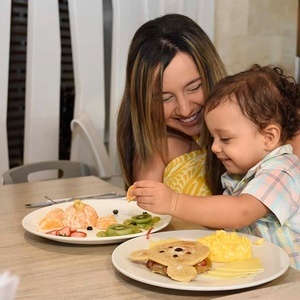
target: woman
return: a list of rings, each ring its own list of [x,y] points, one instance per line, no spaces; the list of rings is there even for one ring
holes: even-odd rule
[[[214,158],[211,150],[206,157],[208,135],[203,123],[203,107],[205,99],[215,83],[226,75],[224,66],[214,46],[203,30],[192,20],[184,15],[174,14],[169,14],[147,22],[138,29],[134,36],[130,46],[127,64],[125,89],[118,116],[117,140],[120,163],[125,181],[126,189],[134,182],[138,180],[146,179],[164,182],[175,191],[195,195],[205,195],[222,192],[220,176],[225,170],[218,160]]]

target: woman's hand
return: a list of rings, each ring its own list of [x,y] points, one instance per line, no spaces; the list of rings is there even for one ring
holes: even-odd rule
[[[136,187],[132,190],[132,194],[135,198],[139,207],[148,211],[159,214],[172,214],[176,207],[177,202],[178,194],[176,193],[164,184],[159,182],[144,180],[142,181],[135,182],[134,187]]]

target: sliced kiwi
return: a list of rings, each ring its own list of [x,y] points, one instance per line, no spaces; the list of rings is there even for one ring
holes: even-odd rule
[[[106,237],[106,231],[101,231],[97,232],[96,236],[99,237]]]
[[[128,225],[133,226],[138,225],[130,219],[126,219],[123,223],[124,225]]]
[[[156,216],[156,217],[151,218],[151,219],[148,223],[138,224],[136,225],[138,226],[142,229],[148,230],[149,229],[152,227],[153,227],[153,225],[159,221],[160,221],[161,218]]]
[[[152,222],[153,224],[158,222],[162,219],[160,217],[156,216],[152,218]]]
[[[131,217],[131,220],[137,224],[144,224],[150,222],[152,220],[152,216],[151,215],[147,213],[142,213],[144,214],[136,215]]]
[[[106,236],[119,236],[131,234],[135,233],[132,227],[128,225],[120,224],[113,224],[109,226],[108,226],[106,230]]]
[[[152,222],[147,222],[149,223],[138,224],[137,226],[142,229],[146,230],[151,228],[153,224]]]
[[[130,225],[130,226],[132,229],[133,233],[138,233],[142,232],[141,228],[139,226],[135,225]]]

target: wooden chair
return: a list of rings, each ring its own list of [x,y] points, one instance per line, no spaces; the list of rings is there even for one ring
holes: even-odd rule
[[[43,172],[38,175],[39,180],[47,180],[61,178],[68,178],[92,175],[92,171],[88,165],[80,162],[60,160],[56,161],[48,161],[32,163],[27,164],[13,168],[3,173],[2,178],[3,184],[8,184],[21,183],[35,181],[30,178],[34,178],[34,174],[38,172]]]

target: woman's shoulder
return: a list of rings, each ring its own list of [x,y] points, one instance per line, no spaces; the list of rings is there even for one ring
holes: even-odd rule
[[[175,158],[195,150],[199,149],[199,147],[192,137],[180,135],[173,132],[169,133],[168,131],[167,139],[168,149],[168,153],[165,158],[164,156],[165,163],[166,165]]]

